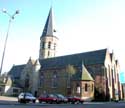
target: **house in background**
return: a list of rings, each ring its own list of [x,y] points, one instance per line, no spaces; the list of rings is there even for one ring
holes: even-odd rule
[[[21,91],[21,87],[22,89],[20,82],[21,84],[20,80],[21,74],[24,68],[25,68],[25,64],[21,65],[13,65],[13,66],[8,73],[8,75],[5,87],[5,92],[4,90],[5,93],[3,94],[10,95],[15,95],[20,93]]]

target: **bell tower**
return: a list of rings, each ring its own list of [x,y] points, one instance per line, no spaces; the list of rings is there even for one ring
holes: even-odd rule
[[[55,57],[57,44],[58,38],[54,35],[54,31],[55,33],[56,31],[53,26],[53,16],[52,9],[51,7],[46,21],[43,31],[43,32],[40,38],[40,48],[39,55],[39,59],[43,59],[48,58]]]

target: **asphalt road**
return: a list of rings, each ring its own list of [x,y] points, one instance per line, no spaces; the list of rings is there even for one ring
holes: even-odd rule
[[[119,103],[113,102],[85,102],[82,104],[49,104],[37,103],[33,103],[21,104],[17,102],[17,98],[8,97],[4,97],[0,96],[0,108],[125,108],[125,101],[123,102],[117,102]]]
[[[89,102],[91,103],[77,104],[41,104],[37,103],[33,104],[33,103],[24,104],[14,103],[15,104],[11,103],[12,104],[8,103],[0,104],[0,108],[125,108],[125,102],[121,102],[117,103],[113,102],[103,103],[99,103],[97,102],[93,103]]]

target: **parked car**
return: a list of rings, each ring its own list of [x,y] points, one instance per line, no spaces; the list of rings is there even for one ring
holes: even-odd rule
[[[75,96],[70,96],[68,97],[67,98],[69,103],[75,104],[76,103],[83,103],[85,101],[79,97]]]
[[[67,103],[68,101],[68,99],[64,96],[61,94],[54,94],[57,98],[57,103]]]
[[[24,93],[20,93],[18,97],[18,102],[23,103],[33,102],[34,104],[36,101],[36,97],[34,97],[31,93],[25,92],[26,93],[22,92]]]
[[[57,103],[57,97],[55,95],[51,94],[45,94],[43,95],[42,95],[39,97],[38,98],[39,103],[45,102],[48,103]]]

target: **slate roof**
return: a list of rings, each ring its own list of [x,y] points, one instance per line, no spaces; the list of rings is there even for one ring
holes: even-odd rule
[[[73,74],[73,80],[79,80],[90,81],[94,81],[94,80],[84,65],[82,65],[82,71],[77,72],[74,76]]]
[[[81,80],[86,80],[93,81],[94,80],[88,71],[83,64],[82,69]]]
[[[52,17],[53,19],[52,12],[52,8],[50,8],[50,10],[45,24],[42,35],[41,37],[48,36],[53,36],[54,29],[53,28],[53,21]]]
[[[100,49],[102,50],[98,50],[87,52],[81,53],[69,55],[56,57],[52,58],[50,58],[39,60],[41,65],[42,69],[46,69],[53,68],[64,67],[68,65],[69,64],[74,65],[78,66],[76,65],[81,65],[81,63],[83,60],[85,65],[98,64],[104,63],[106,53],[107,49]]]
[[[24,65],[14,65],[11,69],[8,74],[9,75],[14,78],[20,78],[22,70],[23,70],[26,65],[27,64],[22,64]]]

